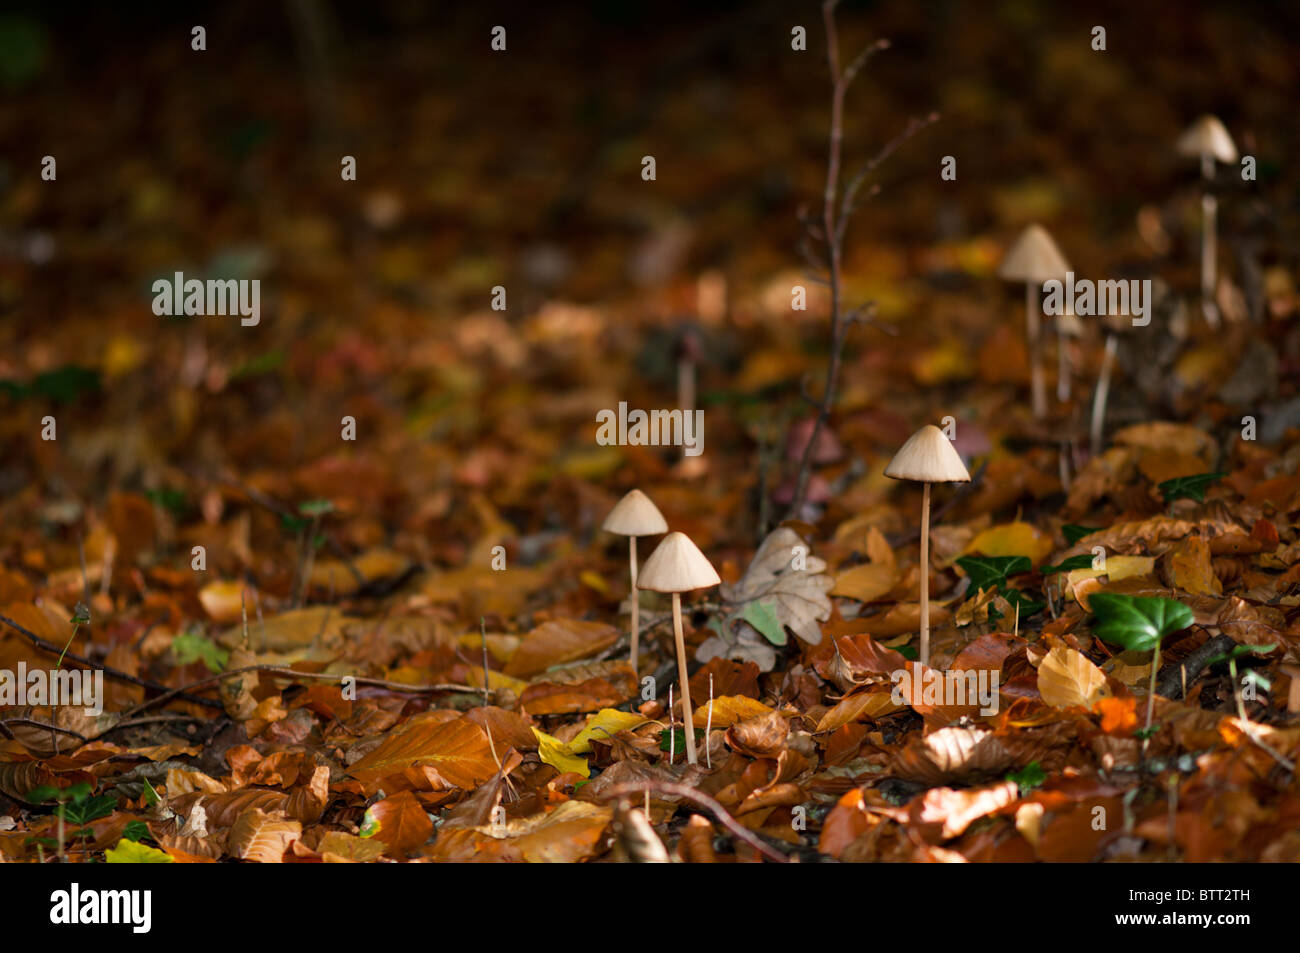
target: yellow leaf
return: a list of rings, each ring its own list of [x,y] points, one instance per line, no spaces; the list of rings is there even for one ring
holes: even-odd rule
[[[488,686],[489,690],[507,689],[517,696],[530,686],[528,681],[513,678],[495,670],[488,670]],[[466,684],[481,689],[483,685],[483,670],[481,666],[469,666]]]
[[[112,864],[145,863],[173,863],[173,858],[165,852],[131,840],[121,839],[115,847],[107,849],[105,853],[106,862]]]
[[[988,557],[1027,556],[1035,567],[1039,565],[1054,548],[1051,538],[1026,522],[1014,522],[991,527],[977,535],[966,547],[962,554],[978,553]]]
[[[606,708],[589,717],[583,729],[565,746],[567,753],[576,755],[590,751],[591,740],[603,740],[620,731],[631,729],[645,723],[647,719],[636,713],[621,712],[615,709]]]
[[[579,575],[580,582],[603,595],[609,595],[610,590],[607,582],[603,577],[591,570],[584,570]]]
[[[693,714],[693,723],[695,727],[703,729],[708,723],[713,728],[726,728],[739,721],[768,714],[774,710],[749,696],[721,696],[697,708]],[[709,717],[710,706],[712,710],[712,718],[710,724]]]
[[[871,692],[855,694],[844,699],[823,715],[816,728],[817,733],[832,731],[846,724],[868,718],[873,718],[901,710],[902,706],[893,703],[891,692]]]
[[[532,728],[532,730],[538,741],[540,759],[545,763],[555,768],[562,773],[575,772],[586,778],[590,778],[590,771],[586,759],[570,753],[566,745],[553,736]]]
[[[1088,568],[1069,571],[1067,578],[1067,588],[1071,590],[1081,581],[1107,576],[1112,583],[1128,578],[1154,574],[1155,557],[1111,555],[1106,557],[1105,571]]]
[[[214,581],[204,586],[198,593],[198,598],[204,609],[213,620],[218,623],[227,624],[241,619],[245,601],[242,595],[246,585],[240,580]]]
[[[1106,678],[1103,672],[1082,654],[1072,648],[1057,646],[1051,650],[1039,665],[1037,678],[1039,691],[1044,701],[1056,708],[1079,706],[1090,709],[1095,701],[1110,694],[1105,685]]]

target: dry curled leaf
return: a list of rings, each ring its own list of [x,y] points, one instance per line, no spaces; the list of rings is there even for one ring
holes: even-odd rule
[[[821,641],[822,635],[819,623],[829,618],[832,606],[828,593],[836,583],[824,573],[826,563],[810,553],[809,548],[795,532],[787,527],[779,527],[770,533],[760,546],[744,575],[737,584],[722,583],[721,596],[734,607],[732,615],[743,612],[746,604],[760,601],[771,605],[778,622],[806,643],[814,645]],[[795,569],[796,558],[802,558],[804,569]]]

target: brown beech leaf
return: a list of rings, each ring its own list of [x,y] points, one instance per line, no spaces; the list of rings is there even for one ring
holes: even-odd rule
[[[552,667],[592,656],[611,646],[619,639],[620,631],[610,624],[569,619],[560,619],[546,622],[532,630],[526,635],[505,666],[504,673],[512,677],[527,678],[537,675]]]
[[[1066,708],[1077,706],[1090,709],[1098,699],[1110,694],[1106,686],[1106,675],[1085,656],[1073,649],[1063,646],[1056,646],[1050,650],[1038,667],[1038,686],[1040,694],[1045,702],[1057,708]]]
[[[875,718],[902,710],[904,706],[896,705],[892,699],[891,692],[885,691],[860,692],[845,698],[824,714],[819,721],[816,728],[816,733],[830,732],[853,722]]]
[[[451,788],[472,789],[497,772],[496,763],[484,729],[463,716],[447,722],[422,719],[417,716],[392,733],[377,747],[350,768],[348,773],[362,783],[372,785],[387,777],[405,772],[409,768],[422,768],[436,791]]]
[[[227,841],[227,850],[234,857],[259,863],[281,863],[286,850],[302,836],[302,824],[279,813],[269,813],[257,808],[251,808],[240,814],[231,828]]]
[[[943,787],[932,788],[912,801],[908,807],[911,821],[942,841],[961,835],[973,821],[1003,809],[1016,801],[1019,796],[1018,785],[1013,781],[1004,781],[980,787],[959,790]]]
[[[789,732],[789,722],[779,711],[772,711],[767,714],[737,722],[728,728],[726,734],[726,741],[732,749],[742,754],[757,758],[773,758],[784,749]]]
[[[1161,557],[1161,574],[1166,584],[1194,595],[1221,596],[1223,588],[1213,569],[1210,545],[1199,535],[1188,537],[1177,542]]]
[[[402,791],[373,804],[369,809],[369,814],[379,823],[379,829],[374,836],[388,846],[396,855],[425,843],[433,834],[433,823],[415,796],[409,791]]]
[[[923,736],[914,735],[893,760],[892,769],[899,777],[931,785],[937,785],[952,781],[973,782],[1002,774],[1017,765],[1017,757],[994,732],[981,728],[952,725]]]

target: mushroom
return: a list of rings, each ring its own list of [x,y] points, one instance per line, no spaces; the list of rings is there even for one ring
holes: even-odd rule
[[[637,537],[667,533],[668,527],[665,519],[653,502],[640,489],[632,489],[614,506],[601,526],[605,531],[629,537],[629,558],[631,589],[631,628],[630,659],[635,678],[638,668],[639,616],[639,602],[637,552]]]
[[[1237,161],[1238,153],[1235,144],[1223,124],[1216,116],[1206,114],[1200,117],[1178,139],[1176,149],[1180,154],[1200,158],[1202,176],[1208,184],[1214,177],[1214,162],[1233,163]],[[1202,233],[1202,311],[1212,328],[1218,325],[1218,314],[1214,302],[1216,279],[1216,245],[1215,241],[1217,206],[1217,199],[1207,187],[1202,199],[1203,224]]]
[[[1083,325],[1078,316],[1073,313],[1072,303],[1066,302],[1063,312],[1055,318],[1058,338],[1058,365],[1057,398],[1059,403],[1066,404],[1070,401],[1073,370],[1073,364],[1070,353],[1070,344],[1068,338],[1079,339],[1083,333]]]
[[[1040,295],[1042,284],[1051,279],[1065,280],[1069,267],[1061,252],[1047,231],[1039,224],[1031,224],[1023,230],[1005,256],[998,273],[1001,279],[1026,283],[1026,331],[1032,382],[1032,404],[1034,416],[1039,419],[1046,415],[1046,394],[1041,355],[1041,330],[1039,318],[1042,312]]]
[[[929,619],[928,592],[930,516],[930,485],[936,482],[969,482],[971,478],[959,455],[943,432],[935,425],[926,425],[910,437],[889,463],[884,472],[887,477],[923,483],[923,491],[920,542],[920,662],[929,665]]]
[[[637,585],[642,589],[672,594],[673,623],[685,729],[688,763],[697,764],[687,663],[681,617],[681,593],[710,587],[720,584],[721,580],[713,566],[692,541],[680,531],[668,534],[648,559]]]

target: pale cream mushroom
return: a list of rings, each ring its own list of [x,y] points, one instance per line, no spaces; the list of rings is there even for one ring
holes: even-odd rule
[[[666,533],[668,529],[666,520],[651,500],[640,489],[633,489],[626,494],[606,517],[602,527],[605,531],[629,537],[629,556],[631,591],[631,628],[630,659],[634,675],[638,673],[639,619],[639,607],[637,537]]]
[[[1049,280],[1065,280],[1069,265],[1048,232],[1039,224],[1031,224],[1023,230],[1005,256],[997,274],[1005,280],[1026,283],[1026,331],[1031,371],[1031,392],[1034,417],[1042,419],[1046,414],[1047,399],[1043,372],[1040,317],[1042,313],[1041,292],[1043,283]]]
[[[1202,176],[1208,183],[1214,179],[1214,160],[1227,164],[1237,162],[1238,152],[1234,142],[1222,123],[1216,116],[1206,114],[1202,116],[1181,134],[1175,146],[1179,154],[1200,158]],[[1212,328],[1218,325],[1218,313],[1214,301],[1216,281],[1216,234],[1217,200],[1208,187],[1202,197],[1203,222],[1201,267],[1202,275],[1202,311]]]
[[[721,580],[713,566],[693,542],[681,532],[671,532],[660,544],[648,559],[638,582],[638,588],[672,594],[674,632],[685,729],[688,763],[697,763],[687,663],[681,617],[681,593],[707,588],[720,584]]]
[[[884,472],[887,477],[923,483],[920,547],[920,662],[929,665],[929,585],[930,486],[937,482],[969,482],[971,478],[959,455],[950,441],[939,428],[933,425],[927,425],[911,436],[889,463]]]

